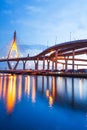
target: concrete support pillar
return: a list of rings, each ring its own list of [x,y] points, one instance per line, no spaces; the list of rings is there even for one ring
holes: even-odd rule
[[[67,70],[67,58],[65,61],[65,70]]]
[[[27,69],[26,68],[26,61],[23,61],[23,70]]]
[[[45,70],[45,58],[43,58],[43,70]]]
[[[36,71],[37,62],[35,61],[34,60],[35,64],[35,69]]]
[[[39,60],[37,59],[35,62],[34,60],[35,64],[35,70],[38,70],[38,64]]]
[[[57,70],[57,60],[58,54],[58,50],[56,50],[55,55],[55,70]]]
[[[12,69],[11,65],[9,61],[7,61],[8,66],[9,70],[13,70]]]
[[[74,61],[75,51],[73,49],[72,61],[72,68],[74,71]]]
[[[18,60],[15,66],[14,65],[14,69],[15,71],[18,65],[19,61]]]
[[[52,61],[52,70],[54,70],[54,61]]]
[[[50,62],[51,61],[47,60],[47,68],[49,71],[50,67]]]
[[[61,69],[64,69],[64,65],[63,63],[63,68]]]
[[[38,71],[38,66],[39,60],[37,58],[37,69]]]
[[[68,68],[68,58],[70,57],[65,57],[65,70],[69,69]]]

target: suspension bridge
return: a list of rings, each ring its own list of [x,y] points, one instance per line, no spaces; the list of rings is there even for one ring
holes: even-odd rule
[[[86,56],[87,52],[87,39],[71,41],[59,44],[57,44],[46,49],[40,53],[34,56],[29,56],[29,54],[28,53],[26,57],[21,57],[20,58],[19,53],[16,40],[16,31],[15,31],[13,36],[13,40],[8,53],[7,58],[0,59],[0,65],[3,61],[4,64],[5,62],[7,66],[7,70],[0,70],[0,73],[33,73],[33,74],[45,72],[44,73],[50,72],[50,74],[55,74],[52,72],[58,72],[60,63],[62,66],[62,71],[59,72],[64,72],[63,75],[67,74],[66,73],[66,72],[70,72],[69,74],[71,75],[72,71],[73,73],[75,72],[75,69],[79,70],[79,67],[87,67],[87,59],[83,57]],[[34,69],[32,70],[28,68],[26,70],[26,66],[27,62],[29,62],[32,61],[34,66]],[[22,64],[20,69],[18,69],[18,67],[19,63],[20,65],[20,61]],[[79,74],[80,71],[77,71],[79,72],[75,74],[76,76],[81,74]],[[42,62],[42,66],[40,67],[39,67],[40,62]],[[14,66],[12,64],[13,62]],[[68,68],[71,67],[71,69]],[[72,70],[71,71],[67,71],[70,70]],[[85,74],[86,75],[87,77],[87,74]],[[79,57],[81,58],[78,58]]]

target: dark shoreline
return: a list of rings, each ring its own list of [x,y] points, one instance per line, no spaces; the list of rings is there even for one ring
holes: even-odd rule
[[[37,75],[50,76],[54,76],[67,77],[80,78],[87,78],[87,73],[64,73],[52,72],[40,71],[36,71],[32,70],[34,71],[30,70],[0,70],[0,73],[3,74],[17,74],[30,75]]]

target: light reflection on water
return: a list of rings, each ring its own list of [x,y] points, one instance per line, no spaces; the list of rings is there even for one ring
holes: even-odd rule
[[[0,115],[2,115],[2,112],[5,118],[5,124],[4,126],[4,121],[2,121],[2,126],[0,127],[4,129],[7,128],[6,121],[7,118],[6,117],[10,115],[11,114],[16,115],[17,118],[19,115],[19,113],[21,113],[25,111],[25,116],[26,120],[24,120],[24,126],[21,127],[25,127],[25,123],[30,117],[29,117],[33,110],[34,117],[34,119],[32,119],[33,117],[31,117],[31,121],[29,120],[31,123],[31,125],[27,124],[26,127],[28,129],[39,129],[39,127],[43,130],[50,128],[51,129],[49,125],[51,123],[53,130],[58,128],[72,128],[86,129],[87,116],[85,116],[87,112],[87,79],[67,78],[60,77],[42,76],[31,76],[27,75],[25,76],[21,75],[15,76],[17,75],[0,75],[0,105],[3,106],[1,110],[0,108]],[[36,107],[40,108],[40,111],[42,111],[43,119],[45,118],[44,116],[49,114],[49,118],[51,117],[52,119],[46,119],[42,121],[47,122],[49,122],[47,123],[45,128],[41,127],[37,124],[35,127],[32,125],[36,124],[32,122],[39,113],[39,112]],[[20,128],[20,124],[19,122],[19,126],[17,129],[15,125],[14,127],[14,122],[12,126],[9,126],[10,129],[10,127],[16,129],[16,130]],[[73,124],[67,121],[70,120],[76,123],[75,125],[71,125]],[[45,106],[45,109],[49,109],[43,111],[44,108],[42,104],[46,105]],[[51,110],[52,117],[49,113],[49,110]],[[79,119],[82,124],[78,125]],[[60,121],[60,124],[58,124],[58,117]],[[20,114],[20,122],[21,122],[22,119]],[[62,121],[66,118],[69,118],[65,121]],[[29,110],[26,109],[28,105],[29,109]],[[36,104],[36,106],[31,106],[34,104]],[[72,115],[72,117],[69,117],[69,115]],[[13,123],[14,121],[14,117],[13,119],[12,117]],[[76,116],[77,120],[74,119]],[[1,118],[0,116],[0,120],[1,122]],[[39,119],[39,123],[41,123],[40,121]],[[61,119],[62,117],[63,119],[63,120]],[[67,125],[68,123],[69,127]],[[72,113],[75,112],[74,114]],[[19,107],[19,111],[18,109]],[[30,110],[30,114],[29,112]],[[18,112],[18,116],[17,114]],[[78,119],[78,123],[77,121]],[[6,124],[6,128],[5,126]]]

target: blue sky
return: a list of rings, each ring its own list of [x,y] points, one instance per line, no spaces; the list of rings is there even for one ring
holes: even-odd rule
[[[55,44],[55,40],[57,45],[58,42],[59,43],[67,41],[71,40],[70,39],[70,31],[71,33],[71,38],[72,40],[81,39],[86,39],[87,37],[87,0],[41,0],[0,0],[0,45],[3,46],[7,45],[12,39],[13,35],[13,33],[16,29],[17,34],[17,38],[18,44],[44,44],[50,46]]]

